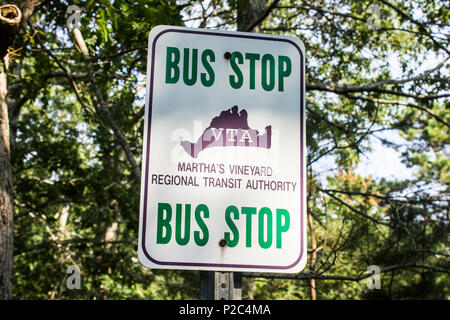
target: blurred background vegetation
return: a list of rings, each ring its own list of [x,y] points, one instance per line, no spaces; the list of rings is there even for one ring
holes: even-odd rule
[[[38,5],[27,24],[21,28],[9,51],[8,94],[14,193],[14,299],[197,299],[199,295],[199,271],[147,270],[137,261],[140,173],[148,32],[159,24],[227,30],[237,30],[296,36],[305,43],[307,74],[308,265],[302,273],[296,276],[244,274],[244,299],[448,299],[450,285],[448,256],[450,162],[449,19],[449,1],[406,0],[366,1],[239,0],[219,1],[106,0],[50,1]],[[358,165],[374,152],[376,143],[395,151],[410,173],[405,177],[375,177],[358,171]],[[67,269],[71,264],[80,267],[82,283],[80,291],[66,289]],[[69,5],[77,5],[81,11],[78,31],[86,45],[86,53],[74,29],[67,28]],[[381,289],[369,290],[366,285],[369,265],[380,266]],[[376,166],[388,168],[394,164],[387,158]]]

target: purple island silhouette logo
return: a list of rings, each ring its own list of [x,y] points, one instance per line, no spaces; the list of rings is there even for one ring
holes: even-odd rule
[[[253,129],[248,126],[248,114],[246,110],[242,109],[238,113],[239,107],[236,105],[231,108],[221,112],[219,116],[213,118],[208,128],[205,129],[202,135],[198,138],[197,142],[193,143],[188,141],[181,141],[180,145],[192,158],[197,158],[200,152],[208,148],[215,147],[256,147],[270,149],[271,145],[272,130],[270,125],[266,126],[264,134],[260,134],[257,130]]]

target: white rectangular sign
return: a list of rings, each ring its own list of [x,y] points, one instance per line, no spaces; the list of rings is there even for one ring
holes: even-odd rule
[[[305,52],[303,43],[298,38],[247,33],[202,30],[159,25],[151,30],[149,38],[147,85],[141,191],[139,238],[139,260],[149,268],[293,273],[301,271],[306,263],[305,117]]]

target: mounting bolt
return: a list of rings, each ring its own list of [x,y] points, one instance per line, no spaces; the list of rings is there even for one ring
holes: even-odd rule
[[[230,56],[232,56],[230,52],[227,51],[226,53],[225,51],[224,58],[228,60],[232,57]]]
[[[225,247],[227,244],[226,240],[225,239],[221,239],[219,242],[219,246],[221,247]]]

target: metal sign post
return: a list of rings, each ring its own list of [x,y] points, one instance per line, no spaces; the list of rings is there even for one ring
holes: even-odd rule
[[[223,272],[201,271],[200,274],[200,300],[242,300],[242,274],[239,272]]]

